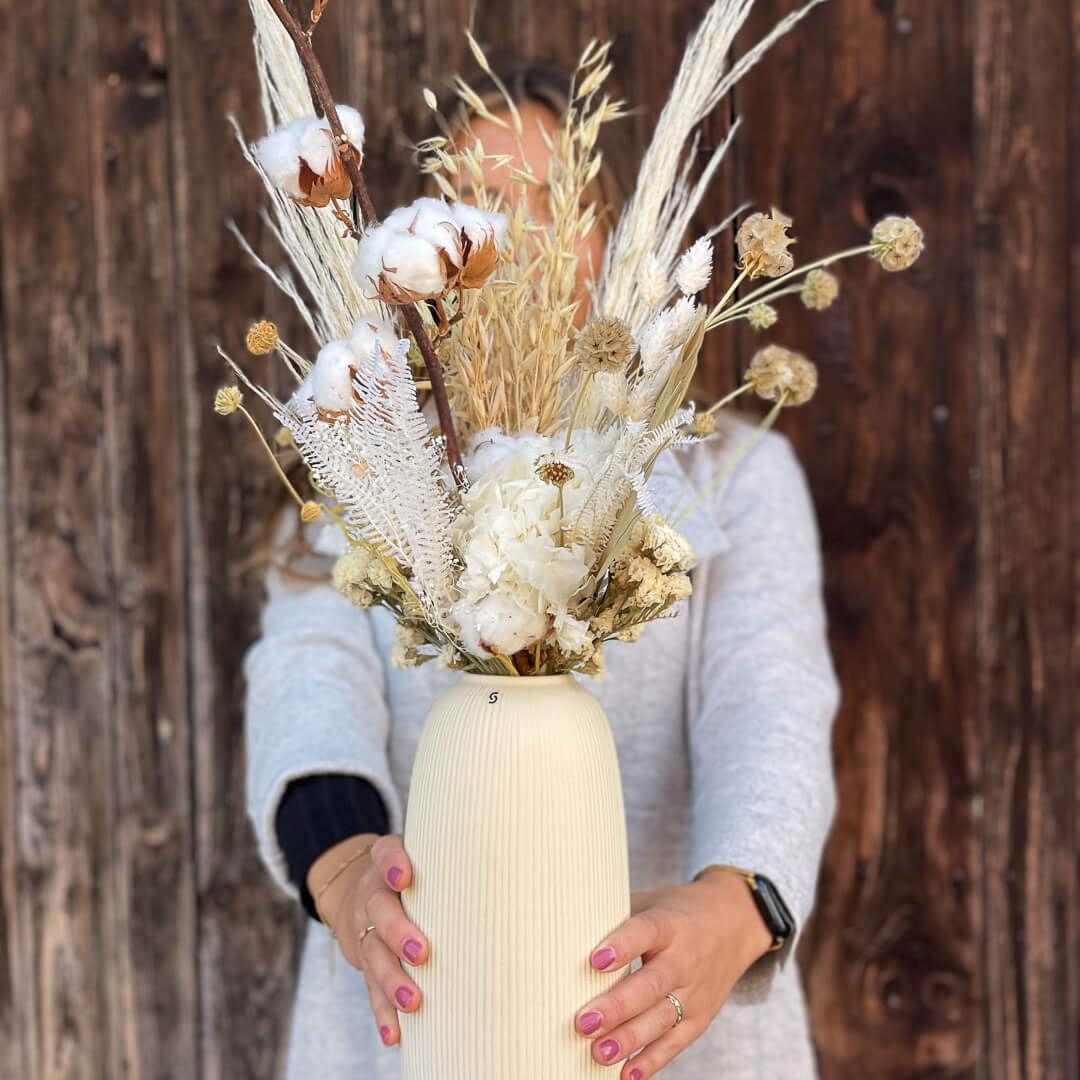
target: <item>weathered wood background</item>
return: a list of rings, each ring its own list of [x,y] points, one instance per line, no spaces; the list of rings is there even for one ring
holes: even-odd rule
[[[784,339],[811,352],[824,371],[819,401],[784,418],[810,472],[824,530],[834,648],[846,694],[835,741],[842,801],[804,962],[824,1080],[939,1078],[1070,1080],[1080,1075],[1080,887],[1078,883],[1075,581],[1078,565],[1076,321],[1080,286],[1078,0],[832,0],[768,57],[731,102],[747,119],[743,139],[709,210],[714,217],[745,196],[792,212],[804,255],[849,246],[884,212],[913,212],[928,232],[929,255],[906,277],[848,265],[842,299],[820,320],[789,310]],[[246,5],[235,0],[0,0],[2,339],[0,343],[0,701],[0,1073],[6,1078],[271,1077],[280,1058],[296,950],[293,909],[269,887],[244,820],[240,658],[256,624],[259,581],[236,567],[270,485],[248,432],[209,410],[222,374],[214,343],[238,344],[251,317],[285,312],[222,226],[228,216],[259,238],[258,193],[223,119],[233,110],[253,135],[260,130]],[[318,38],[335,86],[367,114],[374,195],[386,207],[407,176],[402,145],[423,123],[418,87],[469,64],[462,36],[469,0],[333,0]],[[666,93],[682,45],[708,0],[480,0],[478,33],[490,46],[570,63],[590,36],[614,37],[620,90],[644,108],[625,128],[640,149]],[[751,346],[747,338],[712,352],[711,379],[726,386]],[[759,32],[793,2],[762,0],[751,22]]]

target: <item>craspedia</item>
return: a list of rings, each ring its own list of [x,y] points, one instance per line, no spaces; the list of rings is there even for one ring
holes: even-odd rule
[[[871,240],[872,247],[871,256],[876,260],[888,271],[894,272],[909,268],[918,258],[923,251],[924,243],[923,231],[911,217],[889,216],[880,221],[873,229]]]
[[[266,320],[262,320],[250,326],[246,338],[246,346],[249,352],[254,355],[265,355],[270,353],[276,345],[278,340],[278,328],[274,323]]]
[[[827,309],[833,302],[839,294],[839,281],[833,274],[823,269],[815,269],[808,274],[800,292],[800,299],[806,308],[819,311]]]
[[[218,388],[214,400],[214,411],[221,415],[229,415],[239,408],[243,400],[243,396],[237,385]]]
[[[318,503],[311,501],[307,501],[302,504],[300,511],[301,520],[305,523],[310,523],[318,519],[321,514],[321,508]]]
[[[784,405],[801,405],[809,401],[816,390],[818,378],[816,366],[804,356],[778,345],[768,345],[753,356],[746,378],[752,382],[756,393],[765,400],[782,401]]]
[[[585,371],[592,372],[614,372],[623,370],[628,364],[636,348],[636,344],[629,325],[621,319],[606,316],[590,320],[580,333],[575,344],[574,356]]]

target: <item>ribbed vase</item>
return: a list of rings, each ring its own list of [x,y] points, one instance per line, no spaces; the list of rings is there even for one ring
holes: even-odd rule
[[[400,1013],[402,1080],[582,1080],[610,1076],[610,1069],[593,1061],[590,1041],[574,1031],[574,1017],[583,1005],[618,982],[627,970],[600,974],[588,962],[592,950],[630,914],[625,812],[615,746],[608,720],[598,703],[572,676],[497,677],[466,674],[436,702],[424,724],[410,783],[404,841],[414,868],[414,882],[401,895],[406,912],[430,940],[430,960],[408,971],[423,993],[416,1013]]]

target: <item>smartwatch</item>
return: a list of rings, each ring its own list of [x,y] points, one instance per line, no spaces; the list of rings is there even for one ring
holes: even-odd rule
[[[750,889],[756,906],[767,928],[774,938],[769,951],[776,951],[783,947],[795,932],[795,921],[779,892],[768,878],[760,874],[733,866],[722,865],[706,868],[726,870],[742,878]]]

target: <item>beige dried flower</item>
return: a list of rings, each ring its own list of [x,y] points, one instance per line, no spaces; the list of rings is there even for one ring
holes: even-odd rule
[[[793,224],[790,218],[773,208],[770,216],[763,213],[756,213],[747,218],[737,232],[736,241],[739,253],[739,265],[741,270],[748,271],[751,279],[763,276],[775,278],[789,272],[795,263],[787,248],[796,241],[785,232]]]
[[[641,622],[633,625],[620,632],[617,636],[619,641],[629,643],[637,642],[642,637],[645,627],[645,623]]]
[[[254,355],[265,355],[270,353],[276,345],[279,337],[278,329],[275,323],[265,320],[261,320],[251,326],[247,333],[246,340],[246,346],[249,352]]]
[[[606,666],[603,645],[601,641],[586,661],[581,665],[579,669],[583,674],[590,675],[598,679],[602,679],[606,674]]]
[[[243,399],[243,395],[237,386],[220,387],[216,392],[214,400],[214,411],[221,415],[229,415],[239,408]]]
[[[649,556],[663,573],[688,570],[696,563],[697,558],[692,546],[661,514],[655,512],[640,516],[632,531],[630,541],[632,547]]]
[[[692,425],[696,435],[702,438],[707,438],[716,432],[718,425],[717,416],[709,411],[695,414]]]
[[[778,345],[769,345],[758,352],[752,359],[746,378],[753,383],[755,392],[764,399],[774,401],[783,400],[784,405],[802,405],[811,399],[817,387],[817,370],[814,364],[802,355]]]
[[[350,549],[338,558],[334,566],[332,577],[334,587],[355,605],[364,608],[370,608],[376,603],[377,597],[367,584],[367,572],[372,559],[370,551],[362,546]]]
[[[584,370],[591,372],[616,372],[625,369],[634,353],[636,344],[629,326],[623,319],[605,316],[590,320],[578,336],[573,354]]]
[[[888,271],[900,271],[908,268],[916,261],[923,250],[924,244],[923,231],[911,217],[889,216],[880,221],[873,229],[871,241],[873,248],[871,255]]]
[[[774,307],[766,303],[760,302],[751,306],[747,313],[747,319],[751,326],[757,331],[768,329],[778,321],[778,312]]]
[[[321,508],[318,503],[311,501],[307,501],[302,504],[300,511],[301,520],[305,523],[310,523],[318,519],[321,515]]]
[[[564,486],[574,478],[575,473],[573,468],[556,454],[547,454],[537,460],[536,471],[537,477],[543,482],[559,488]]]
[[[824,269],[814,269],[807,275],[800,294],[800,299],[806,308],[819,311],[827,309],[834,301],[839,293],[839,282],[835,275]]]

